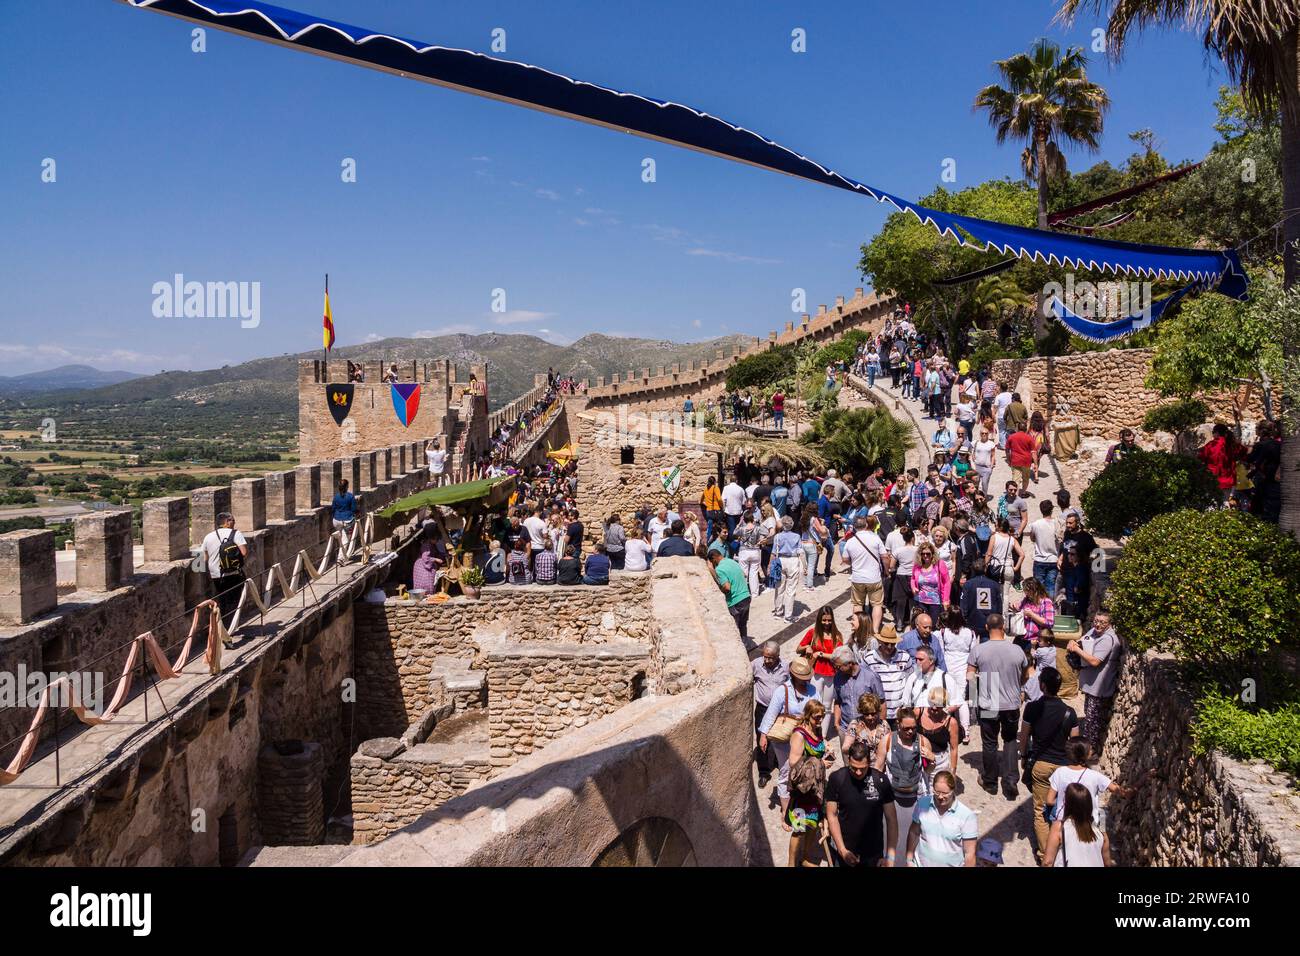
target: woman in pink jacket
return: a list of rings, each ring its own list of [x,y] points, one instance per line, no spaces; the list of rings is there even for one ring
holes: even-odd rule
[[[938,558],[935,546],[927,541],[917,549],[911,580],[914,600],[919,609],[930,615],[932,622],[945,620],[949,605],[951,578],[947,564]]]

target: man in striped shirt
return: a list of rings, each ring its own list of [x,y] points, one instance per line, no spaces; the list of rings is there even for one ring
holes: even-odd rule
[[[904,704],[904,685],[914,668],[914,661],[909,653],[898,648],[899,637],[894,626],[886,624],[876,636],[876,646],[865,658],[866,667],[874,672],[882,684],[887,710],[887,718],[891,727],[895,726],[897,709]]]
[[[923,514],[929,495],[929,484],[919,480],[919,471],[915,468],[907,470],[913,481],[909,494],[909,513],[913,516],[915,521],[919,521],[919,516]]]

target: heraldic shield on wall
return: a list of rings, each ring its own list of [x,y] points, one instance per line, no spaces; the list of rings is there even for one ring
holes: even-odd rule
[[[420,402],[421,388],[420,383],[391,383],[391,390],[392,401],[397,418],[405,427],[409,427],[417,415]]]
[[[354,395],[354,384],[329,384],[325,386],[327,404],[336,424],[341,425],[348,416],[352,408]]]

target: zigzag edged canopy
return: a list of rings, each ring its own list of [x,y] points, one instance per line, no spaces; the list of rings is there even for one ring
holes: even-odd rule
[[[120,0],[129,5],[171,14],[197,23],[637,135],[862,194],[909,213],[962,244],[1067,267],[1189,283],[1189,288],[1212,289],[1241,300],[1246,297],[1247,279],[1235,250],[1211,251],[1130,243],[1049,232],[936,211],[851,179],[758,134],[685,105],[602,87],[531,65],[376,32],[251,0]]]

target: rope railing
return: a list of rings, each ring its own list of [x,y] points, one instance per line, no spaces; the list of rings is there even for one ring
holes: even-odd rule
[[[355,557],[369,558],[374,529],[374,512],[368,512],[349,529],[337,529],[329,535],[318,566],[304,548],[295,557],[291,572],[286,576],[282,561],[266,569],[260,593],[255,578],[245,578],[230,628],[225,628],[217,601],[209,598],[79,666],[86,668],[129,649],[122,673],[113,680],[117,688],[107,708],[97,715],[81,699],[74,682],[66,674],[43,688],[29,729],[0,744],[2,750],[18,742],[19,749],[6,767],[0,769],[0,787],[18,780],[37,749],[45,721],[54,719],[55,786],[61,786],[59,717],[63,709],[71,710],[79,722],[90,727],[111,722],[129,698],[137,667],[146,673],[139,649],[144,646],[153,665],[150,687],[144,691],[144,716],[142,727],[149,724],[148,691],[154,690],[165,714],[171,715],[156,682],[181,678],[189,659],[203,609],[209,612],[207,647],[203,655],[212,677],[220,673],[222,648],[244,623],[243,614],[248,603],[255,606],[264,625],[265,615],[307,589],[311,591],[314,605],[320,603],[312,584],[331,569],[336,571]],[[190,614],[193,621],[174,664],[167,661],[166,650],[180,641],[161,646],[153,633]],[[55,691],[65,687],[69,703],[50,705]],[[304,593],[303,608],[308,604]],[[278,589],[279,601],[273,598]]]

